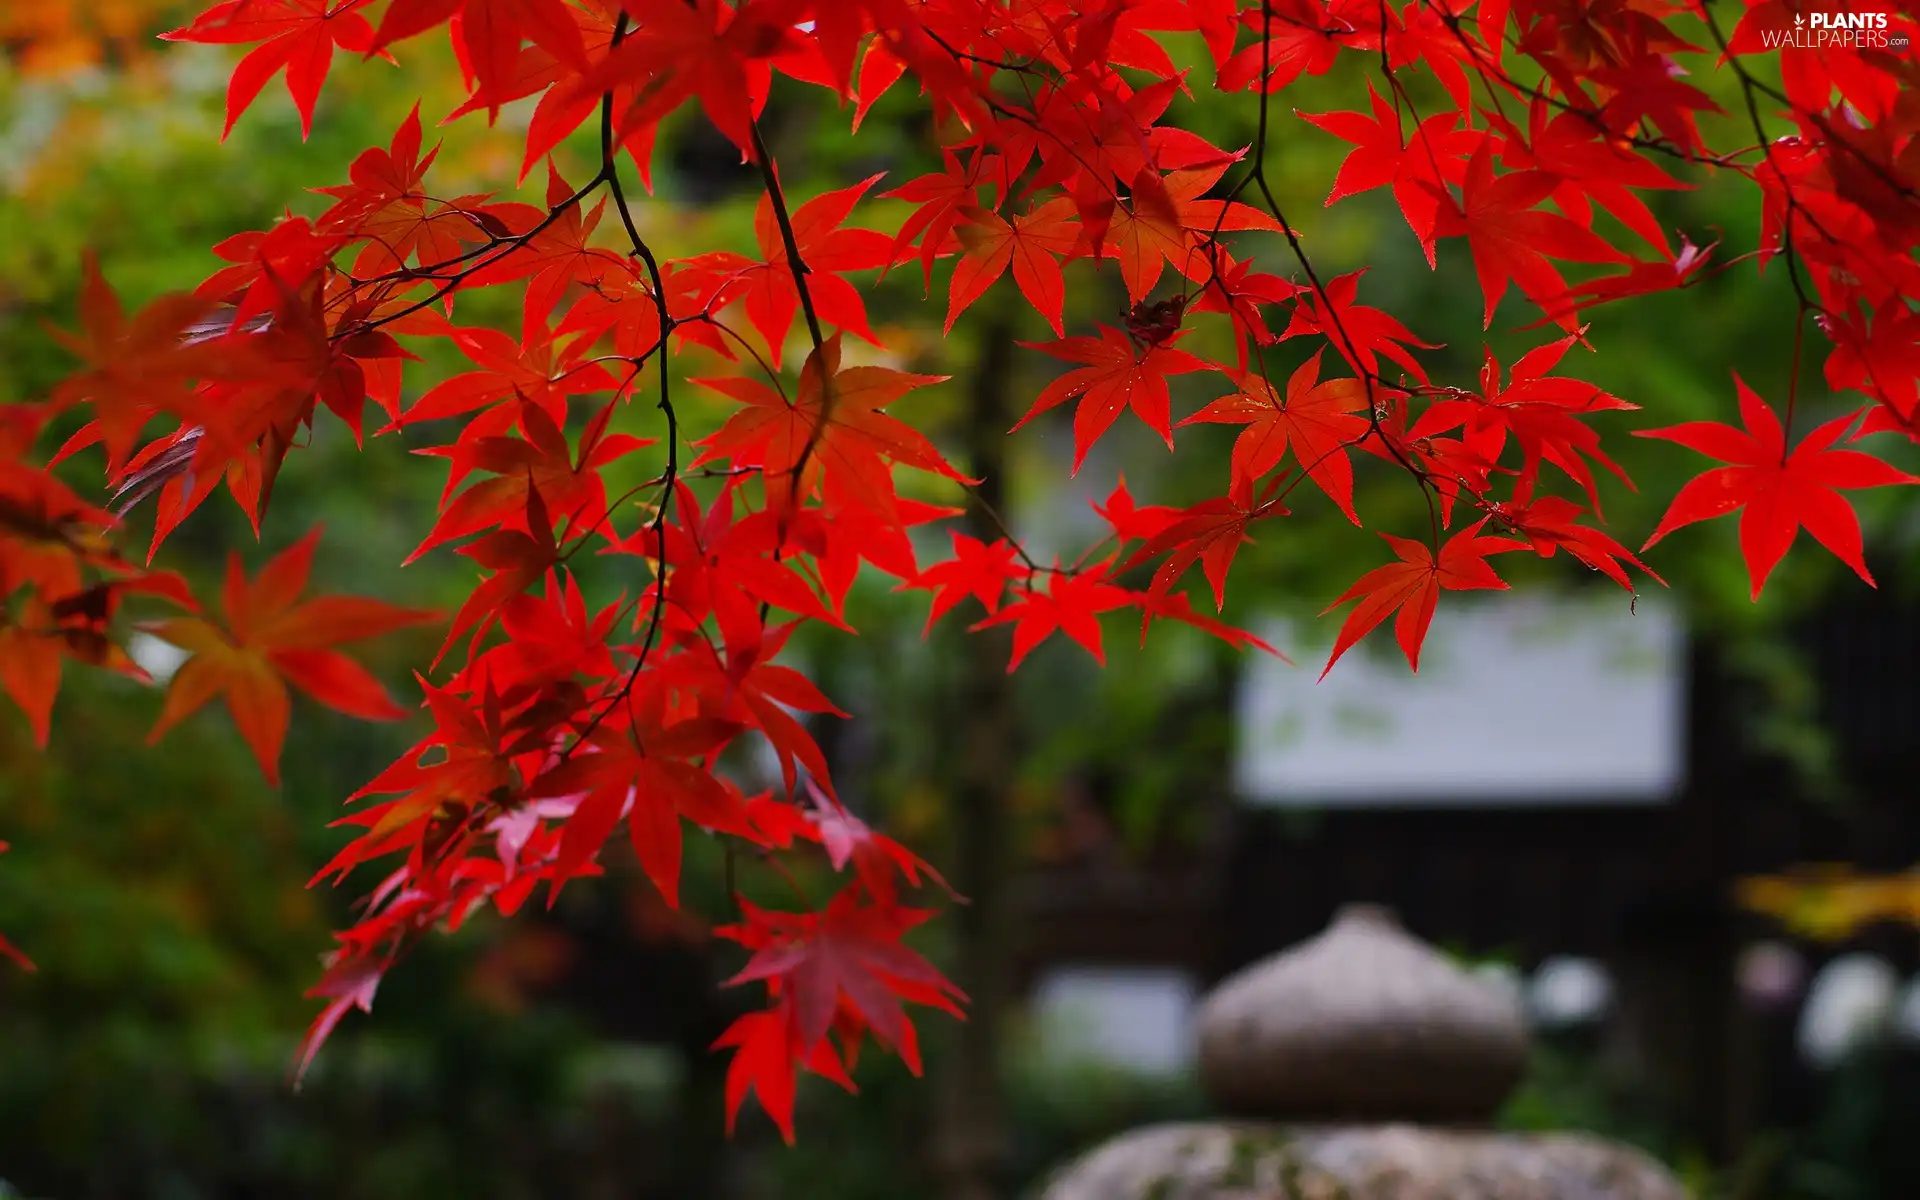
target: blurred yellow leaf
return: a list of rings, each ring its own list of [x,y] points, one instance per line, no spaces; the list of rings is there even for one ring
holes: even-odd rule
[[[1822,942],[1842,941],[1864,926],[1884,920],[1920,925],[1920,870],[1889,876],[1855,876],[1845,864],[1817,864],[1803,867],[1786,876],[1760,876],[1741,879],[1736,886],[1736,901],[1746,910],[1775,919],[1792,932]]]

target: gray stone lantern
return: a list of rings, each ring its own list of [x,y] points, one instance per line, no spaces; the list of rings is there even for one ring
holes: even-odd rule
[[[1517,1135],[1491,1132],[1486,1125],[1524,1073],[1529,1048],[1524,1018],[1514,997],[1462,971],[1433,948],[1404,933],[1389,910],[1351,905],[1321,935],[1226,979],[1203,1002],[1198,1018],[1200,1080],[1223,1120],[1155,1126],[1131,1132],[1097,1148],[1056,1175],[1043,1200],[1685,1200],[1685,1191],[1670,1173],[1641,1153],[1581,1134]]]

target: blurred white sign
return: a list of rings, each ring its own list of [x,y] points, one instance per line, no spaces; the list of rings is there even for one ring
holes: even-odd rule
[[[1418,676],[1411,674],[1393,637],[1391,620],[1342,658],[1323,682],[1315,683],[1342,617],[1334,613],[1307,628],[1318,643],[1301,642],[1292,623],[1278,620],[1255,630],[1300,662],[1295,668],[1265,655],[1249,655],[1238,698],[1237,790],[1251,803],[1279,807],[1520,806],[1664,803],[1682,786],[1685,764],[1686,644],[1677,614],[1643,595],[1632,613],[1623,593],[1597,601],[1502,595],[1484,598],[1443,597],[1425,642]]]
[[[1194,980],[1184,972],[1172,969],[1064,966],[1047,971],[1040,979],[1033,1000],[1044,1056],[1056,1062],[1096,1061],[1144,1074],[1172,1075],[1189,1065],[1193,1054],[1191,1016],[1198,999]]]

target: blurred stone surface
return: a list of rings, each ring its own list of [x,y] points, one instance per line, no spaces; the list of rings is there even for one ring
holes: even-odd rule
[[[1233,1116],[1316,1121],[1481,1122],[1490,1117],[1518,1082],[1527,1066],[1528,1037],[1524,1014],[1513,996],[1458,967],[1433,948],[1405,933],[1389,911],[1375,906],[1347,906],[1322,935],[1251,966],[1222,982],[1203,1002],[1198,1017],[1200,1082],[1221,1110]]]
[[[1687,1200],[1684,1188],[1663,1168],[1641,1153],[1580,1134],[1516,1135],[1431,1129],[1401,1125],[1296,1128],[1261,1122],[1165,1124],[1131,1132],[1098,1148],[1057,1175],[1043,1200]]]
[[[1489,1132],[1484,1127],[1524,1073],[1529,1048],[1525,1017],[1513,991],[1471,974],[1402,930],[1390,911],[1351,905],[1320,936],[1225,979],[1200,1006],[1198,1022],[1200,1080],[1227,1120],[1154,1126],[1114,1138],[1056,1174],[1042,1200],[1686,1200],[1686,1192],[1668,1171],[1640,1152],[1579,1134],[1518,1135]]]

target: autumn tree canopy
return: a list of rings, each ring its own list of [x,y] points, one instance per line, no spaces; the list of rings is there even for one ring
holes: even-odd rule
[[[1278,651],[1216,618],[1249,532],[1283,539],[1294,511],[1325,507],[1378,557],[1327,609],[1344,611],[1327,668],[1388,620],[1412,668],[1442,593],[1506,588],[1501,556],[1571,557],[1628,592],[1661,579],[1640,555],[1703,535],[1686,527],[1734,514],[1755,599],[1802,530],[1871,585],[1851,491],[1920,482],[1883,456],[1920,435],[1919,120],[1911,6],[1842,21],[1787,0],[1747,4],[1533,0],[857,0],[221,0],[166,38],[238,48],[226,100],[229,131],[268,86],[285,87],[308,129],[328,78],[448,37],[470,93],[456,112],[416,112],[323,191],[326,209],[221,240],[204,283],[130,311],[89,261],[78,316],[56,335],[79,365],[51,394],[0,411],[0,680],[44,744],[67,662],[142,675],[123,647],[136,625],[191,655],[169,682],[153,736],[221,700],[272,784],[295,695],[368,720],[403,716],[392,693],[340,648],[414,623],[441,622],[444,646],[416,675],[432,732],[348,800],[354,837],[319,877],[377,879],[312,994],[322,1001],[301,1065],[422,936],[588,876],[620,826],[655,887],[676,903],[686,823],[727,839],[751,868],[783,875],[788,854],[823,853],[844,883],[833,896],[775,909],[740,898],[721,932],[746,950],[734,982],[766,996],[725,1033],[730,1116],[751,1090],[788,1137],[797,1071],[845,1084],[867,1037],[919,1069],[912,1005],[962,1014],[966,997],[902,939],[944,896],[937,872],[842,805],[814,730],[849,715],[781,654],[801,622],[848,628],[844,600],[862,570],[928,593],[929,619],[1013,626],[1010,670],[1057,633],[1101,660],[1106,617],[1187,623],[1247,650]],[[915,405],[953,380],[904,369],[870,322],[869,288],[888,271],[916,274],[947,331],[978,319],[995,284],[1052,330],[1023,350],[1058,366],[1017,427],[1070,407],[1074,471],[1117,422],[1140,422],[1170,449],[1227,425],[1230,465],[1211,499],[1141,504],[1123,485],[1098,507],[1110,533],[1068,561],[954,532],[934,559],[925,533],[962,512],[977,482],[928,435]],[[165,564],[167,537],[220,489],[261,529],[279,475],[317,422],[338,422],[358,441],[434,424],[448,476],[438,511],[416,513],[420,555],[463,556],[474,588],[448,615],[307,590],[318,529],[250,573],[236,549],[219,595],[196,596]],[[1784,272],[1794,298],[1791,384],[1762,396],[1728,362],[1721,420],[1672,422],[1660,396],[1616,396],[1578,377],[1617,306],[1727,272]],[[1533,330],[1530,350],[1459,380],[1430,371],[1431,335],[1369,301],[1378,278],[1322,271],[1282,202],[1270,155],[1281,138],[1330,138],[1349,145],[1325,203],[1386,187],[1427,262],[1470,261],[1478,287],[1456,298],[1489,328]],[[829,92],[854,130],[887,92],[918,98],[942,169],[796,195],[761,132],[771,106],[805,86]],[[663,120],[686,108],[710,124],[759,178],[755,252],[657,253],[639,221]],[[489,120],[530,104],[519,180],[545,186],[540,204],[437,187],[430,123]],[[1601,481],[1632,484],[1608,448],[1633,435],[1677,442],[1699,465],[1654,529],[1608,530]],[[1664,224],[1647,198],[1719,177],[1744,182],[1763,219],[1751,246]],[[24,6],[4,35],[56,61],[95,45],[48,6]],[[1419,525],[1374,528],[1355,500],[1360,473],[1399,479],[1425,501]],[[1258,132],[1250,146],[1218,146],[1187,126],[1207,106],[1240,106]],[[750,795],[722,758],[748,742],[771,748],[781,786]],[[1110,321],[1069,329],[1067,299],[1107,278],[1127,297]],[[1300,113],[1289,92],[1319,76],[1356,81],[1345,107]],[[577,577],[585,557],[614,559],[627,591],[590,605]],[[90,499],[50,471],[75,454],[104,464],[106,491]],[[498,288],[517,297],[507,332],[470,317],[472,295]],[[415,363],[436,342],[472,366],[423,390]],[[576,134],[598,146],[597,169],[569,179],[551,155]],[[137,505],[156,522],[144,560],[117,533]],[[1688,75],[1732,73],[1738,106],[1721,105]],[[727,413],[706,426],[682,419],[690,387]],[[86,423],[61,445],[49,428],[77,412]]]

